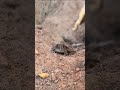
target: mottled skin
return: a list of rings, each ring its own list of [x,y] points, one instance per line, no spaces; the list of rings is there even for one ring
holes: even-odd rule
[[[68,55],[69,53],[69,48],[63,44],[56,44],[56,46],[52,48],[52,51],[59,54]]]

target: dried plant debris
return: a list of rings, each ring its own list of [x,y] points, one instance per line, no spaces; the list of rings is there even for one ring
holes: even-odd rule
[[[43,79],[44,79],[50,76],[49,75],[48,73],[42,73],[37,75]]]

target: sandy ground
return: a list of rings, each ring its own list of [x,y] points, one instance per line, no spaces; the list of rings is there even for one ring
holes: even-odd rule
[[[36,29],[36,63],[35,61],[36,68],[35,66],[36,72],[36,76],[42,72],[42,71],[45,72],[49,73],[50,76],[48,78],[44,79],[38,78],[37,76],[36,81],[36,90],[84,90],[85,88],[84,84],[85,82],[84,77],[85,73],[84,68],[84,62],[85,50],[81,50],[74,55],[70,56],[62,56],[55,53],[52,53],[51,50],[53,39],[52,41],[49,35],[49,30],[46,28],[42,30],[38,29]]]
[[[57,54],[52,52],[51,49],[56,43],[60,43],[60,42],[62,39],[62,35],[68,37],[73,38],[72,35],[71,29],[73,26],[78,16],[80,9],[84,4],[84,0],[68,1],[67,0],[61,3],[61,4],[54,14],[47,17],[45,21],[41,26],[43,28],[40,28],[40,24],[37,28],[36,26],[35,35],[35,40],[36,46],[35,44],[36,50],[36,57],[35,66],[36,74],[35,72],[36,77],[35,82],[35,86],[36,90],[85,90],[85,69],[84,65],[85,61],[85,51],[86,50],[82,49],[73,55],[66,56]],[[49,74],[49,77],[45,79],[40,79],[42,78],[36,76],[42,72],[45,72]],[[84,27],[84,26],[85,25],[81,26]]]

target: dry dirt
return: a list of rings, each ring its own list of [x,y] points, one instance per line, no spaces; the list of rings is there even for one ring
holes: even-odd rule
[[[72,1],[67,0],[63,2],[62,2],[58,9],[54,14],[47,17],[45,21],[42,25],[37,25],[35,31],[35,40],[36,46],[35,44],[36,50],[36,57],[35,66],[36,74],[35,72],[36,77],[35,82],[35,86],[36,90],[85,90],[85,69],[84,65],[85,61],[85,51],[86,50],[82,49],[73,55],[68,56],[60,55],[57,54],[52,52],[51,49],[54,44],[59,43],[62,39],[62,35],[68,37],[72,37],[71,29],[73,26],[75,22],[75,21],[78,17],[79,12],[84,3],[84,0],[80,0]],[[45,72],[49,74],[49,77],[45,79],[41,79],[41,78],[36,76],[41,73],[44,72]],[[83,25],[82,27],[84,27]]]
[[[42,72],[50,73],[49,74],[50,76],[48,78],[44,79],[38,78],[37,76],[36,81],[36,90],[84,90],[85,86],[84,85],[85,80],[84,79],[85,72],[84,69],[84,60],[85,52],[86,51],[82,50],[78,52],[74,55],[70,56],[62,56],[51,52],[51,48],[52,46],[53,40],[50,39],[48,28],[41,30],[40,29],[36,29],[37,33],[36,31],[36,62],[35,61],[36,76]]]

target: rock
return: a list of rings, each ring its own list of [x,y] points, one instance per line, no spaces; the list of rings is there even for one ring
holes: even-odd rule
[[[39,55],[37,54],[39,54],[38,50],[35,50],[35,54]]]
[[[55,72],[56,73],[60,72],[60,70],[58,69],[56,69]]]
[[[63,74],[61,75],[64,77],[67,75]]]
[[[54,83],[56,83],[60,80],[55,80]]]
[[[47,82],[46,85],[50,85],[50,82]]]
[[[76,72],[80,71],[80,68],[76,68]]]
[[[64,84],[62,84],[62,88],[65,88],[67,86]]]
[[[85,66],[85,61],[82,61],[80,64],[79,68],[84,68]]]
[[[56,79],[56,77],[54,73],[51,73],[51,78],[54,82]]]
[[[78,83],[76,82],[72,83],[75,85]]]

